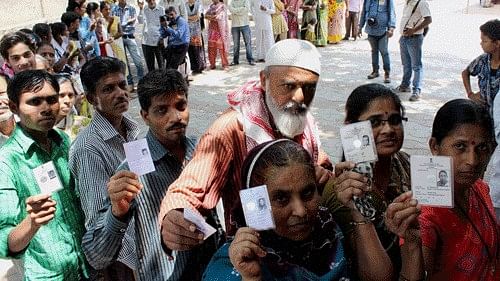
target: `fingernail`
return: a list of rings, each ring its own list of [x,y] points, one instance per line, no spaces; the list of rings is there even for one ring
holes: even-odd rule
[[[196,231],[196,227],[194,225],[190,225],[189,229],[191,232],[195,232]]]
[[[410,201],[411,206],[412,205],[417,205],[417,200],[413,199]]]

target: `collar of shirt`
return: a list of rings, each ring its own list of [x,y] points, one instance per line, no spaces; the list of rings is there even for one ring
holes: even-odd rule
[[[16,141],[26,154],[29,152],[32,147],[37,147],[41,149],[41,147],[35,141],[35,140],[28,135],[26,133],[21,127],[18,122],[13,133],[10,137],[15,141]],[[48,133],[48,138],[57,144],[59,147],[63,140],[63,137],[61,136],[62,132],[51,129]]]
[[[121,136],[118,131],[114,128],[108,120],[97,111],[96,110],[92,123],[95,128],[96,133],[100,135],[105,140],[109,140],[115,137],[120,137]],[[122,121],[124,123],[127,133],[126,141],[130,141],[135,140],[140,130],[136,122],[124,114]]]
[[[154,134],[149,129],[146,138],[150,149],[152,160],[155,162],[160,160],[167,155],[174,155],[169,151],[162,145]],[[184,160],[189,160],[192,158],[192,154],[196,143],[192,138],[185,137],[183,141],[185,148],[185,155]]]

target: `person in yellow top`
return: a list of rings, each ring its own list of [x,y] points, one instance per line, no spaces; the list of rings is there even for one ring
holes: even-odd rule
[[[274,0],[275,9],[275,13],[271,15],[272,19],[272,25],[274,38],[276,42],[280,40],[282,40],[287,39],[288,25],[283,15],[283,11],[285,10],[285,6],[283,2],[280,0]]]
[[[109,38],[112,38],[113,40],[110,44],[112,48],[115,57],[122,61],[127,66],[127,60],[123,43],[122,35],[123,35],[121,28],[120,22],[120,18],[116,16],[112,16],[111,11],[111,6],[106,2],[101,2],[100,6],[100,10],[103,17],[106,21],[106,27],[108,32]],[[128,67],[125,68],[126,72],[125,75],[128,76]]]

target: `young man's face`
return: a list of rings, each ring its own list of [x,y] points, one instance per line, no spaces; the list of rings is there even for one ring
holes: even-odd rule
[[[58,94],[52,86],[48,83],[44,82],[43,88],[36,92],[23,92],[19,98],[19,104],[17,105],[11,102],[9,104],[12,111],[18,115],[20,119],[21,126],[25,128],[29,131],[47,132],[52,129],[56,122],[56,118],[58,114],[59,110]]]
[[[22,72],[22,71],[35,69],[36,65],[35,55],[33,51],[29,47],[29,46],[23,43],[19,43],[11,47],[8,51],[8,57],[6,60],[7,64],[12,68],[15,74]]]
[[[52,67],[54,65],[55,61],[55,49],[47,45],[42,45],[44,46],[39,47],[37,51],[37,52],[49,62],[50,67]]]
[[[72,22],[68,28],[68,31],[71,33],[75,32],[78,28],[79,30],[80,25],[80,21],[81,20],[77,19],[76,20]]]
[[[150,129],[162,144],[179,143],[183,140],[186,132],[186,128],[189,122],[189,109],[185,93],[180,93],[166,98],[165,95],[156,96],[151,99],[151,104],[148,111],[141,110],[141,114],[145,122],[150,128]]]
[[[119,117],[128,110],[129,104],[129,97],[126,88],[127,83],[124,74],[120,72],[115,73],[111,73],[98,80],[96,87],[96,94],[88,96],[89,100],[99,112],[107,116],[114,116]]]

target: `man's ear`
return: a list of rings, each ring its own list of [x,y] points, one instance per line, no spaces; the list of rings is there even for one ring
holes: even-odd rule
[[[9,108],[11,112],[17,115],[19,115],[18,105],[16,105],[13,101],[9,100]]]
[[[149,114],[148,112],[143,110],[142,108],[140,111],[140,114],[144,122],[148,127],[149,125],[149,121],[148,116],[149,118]]]
[[[431,151],[432,155],[438,155],[439,151],[439,145],[435,137],[431,137],[429,141],[429,147]]]
[[[266,89],[266,70],[261,70],[259,73],[260,83],[262,88],[265,89]]]

